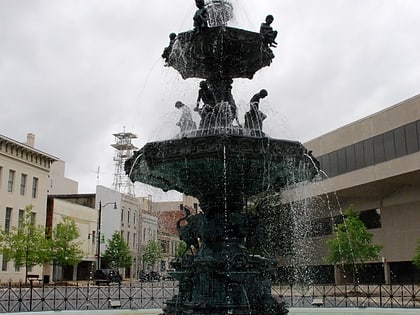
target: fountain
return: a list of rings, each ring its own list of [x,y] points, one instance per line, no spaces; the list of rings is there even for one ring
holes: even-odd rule
[[[159,142],[148,143],[126,162],[125,169],[131,180],[145,183],[166,190],[175,190],[198,198],[203,213],[191,215],[189,209],[185,209],[186,215],[177,225],[181,240],[185,241],[191,251],[172,263],[176,271],[172,274],[179,282],[179,293],[167,302],[163,313],[170,315],[194,314],[288,314],[286,306],[271,295],[270,275],[275,263],[274,258],[252,253],[249,248],[256,247],[264,241],[264,226],[259,225],[259,214],[248,210],[247,206],[252,198],[262,193],[281,191],[285,186],[312,179],[317,173],[316,165],[300,142],[273,139],[266,136],[262,130],[262,123],[265,116],[259,109],[259,100],[267,95],[267,91],[262,90],[251,99],[250,110],[245,116],[245,126],[239,123],[236,105],[231,92],[233,78],[252,78],[256,71],[271,64],[274,57],[271,47],[275,47],[276,32],[271,29],[272,16],[268,16],[259,33],[233,28],[226,26],[233,13],[233,6],[226,0],[216,0],[210,1],[196,0],[197,11],[194,17],[194,30],[170,35],[171,42],[163,54],[166,64],[179,72],[183,79],[201,78],[199,98],[203,103],[201,109],[197,103],[196,111],[200,112],[201,120],[198,129],[191,121],[191,114],[185,105],[178,101],[175,106],[184,112],[178,125],[182,130],[177,138]]]

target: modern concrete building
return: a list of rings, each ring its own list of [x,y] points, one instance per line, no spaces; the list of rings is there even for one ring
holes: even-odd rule
[[[327,178],[311,185],[310,193],[306,188],[306,194],[327,197],[330,204],[335,215],[340,215],[340,211],[351,205],[360,213],[360,217],[374,237],[373,242],[384,246],[378,261],[371,262],[369,272],[365,272],[363,282],[410,282],[420,280],[420,275],[417,269],[413,266],[412,261],[420,234],[420,94],[370,116],[347,125],[312,140],[304,144],[321,163],[321,169],[326,172]],[[317,251],[314,263],[320,265],[325,264],[323,259],[326,254],[325,239],[332,235],[332,227],[325,213],[318,213],[318,224],[323,230],[315,240]]]
[[[27,206],[32,205],[32,210],[35,220],[35,224],[45,225],[46,217],[47,194],[50,184],[49,174],[52,164],[59,159],[54,156],[41,151],[34,147],[35,136],[29,133],[25,143],[14,140],[0,134],[0,222],[1,228],[8,230],[18,225],[19,217],[24,211]],[[25,268],[20,268],[14,265],[13,261],[9,261],[4,257],[0,256],[1,264],[0,281],[14,281],[25,280]],[[36,266],[31,269],[31,273],[38,274],[41,278],[43,274],[42,267]]]

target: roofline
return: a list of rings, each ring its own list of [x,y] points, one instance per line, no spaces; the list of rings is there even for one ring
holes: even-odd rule
[[[56,161],[60,160],[60,158],[44,152],[33,147],[25,143],[17,141],[1,134],[0,133],[0,138],[2,138],[7,141],[15,145],[21,146],[22,147],[35,153],[40,154],[52,160]]]
[[[411,97],[381,110],[369,115],[341,126],[325,133],[321,135],[311,139],[307,141],[305,141],[305,143],[309,143],[314,141],[318,139],[334,133],[338,130],[354,125],[355,125],[365,120],[371,119],[371,118],[386,112],[392,110],[397,107],[409,102],[417,98],[420,98],[420,94]]]

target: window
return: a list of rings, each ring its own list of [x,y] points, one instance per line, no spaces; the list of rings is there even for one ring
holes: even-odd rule
[[[418,151],[419,147],[419,140],[417,134],[417,132],[416,123],[412,123],[410,124],[405,126],[406,141],[408,154],[410,154]]]
[[[136,239],[137,235],[135,232],[133,235],[133,248],[137,247],[136,246]]]
[[[2,264],[2,271],[7,271],[7,265],[8,259],[6,255],[4,254],[3,253]]]
[[[388,161],[393,159],[396,157],[395,150],[394,132],[392,131],[390,131],[384,134],[384,142],[385,160],[387,160]]]
[[[134,211],[133,222],[133,223],[136,228],[136,221],[137,211]]]
[[[30,218],[30,223],[31,225],[35,225],[36,223],[36,213],[32,212],[31,211]]]
[[[364,223],[367,229],[370,229],[381,228],[381,212],[379,208],[377,209],[373,209],[369,210],[361,211],[359,215],[360,220]]]
[[[379,135],[374,137],[373,139],[374,157],[374,161],[376,165],[385,161],[384,141],[384,135],[382,134]]]
[[[0,190],[2,186],[2,172],[3,168],[4,167],[0,166]]]
[[[95,244],[96,238],[96,231],[92,231],[92,244]]]
[[[129,244],[130,242],[130,232],[127,231],[127,238],[126,243]]]
[[[124,207],[122,207],[121,212],[121,223],[124,223]]]
[[[38,182],[39,182],[38,178],[34,177],[33,179],[32,186],[32,198],[37,198],[38,188]]]
[[[11,219],[12,212],[12,208],[8,207],[6,207],[5,219],[5,223],[4,228],[5,226],[5,231],[8,232],[10,231]]]
[[[396,151],[396,157],[400,157],[406,155],[407,153],[406,139],[405,132],[405,128],[403,127],[401,127],[394,130],[395,147]]]
[[[9,170],[8,187],[8,192],[13,192],[14,185],[15,171],[13,170]]]
[[[18,227],[19,229],[22,225],[22,221],[23,223],[24,219],[25,210],[20,209],[18,215]]]
[[[130,209],[128,209],[127,214],[127,223],[130,224]]]
[[[20,192],[20,195],[24,196],[25,195],[26,187],[26,183],[27,175],[25,174],[21,174]]]

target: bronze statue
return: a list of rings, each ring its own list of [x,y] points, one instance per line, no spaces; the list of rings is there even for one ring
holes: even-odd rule
[[[277,31],[274,31],[271,25],[275,18],[271,15],[267,15],[267,16],[264,23],[262,23],[260,29],[260,33],[263,37],[264,43],[271,47],[277,47],[277,43],[275,40],[277,36]]]
[[[196,12],[193,18],[194,24],[193,22],[195,32],[198,33],[208,28],[208,20],[209,16],[206,7],[205,9],[205,4],[204,0],[195,0],[198,9]]]
[[[191,211],[185,206],[182,207],[186,215],[177,221],[176,226],[180,239],[185,242],[187,246],[186,251],[181,255],[184,255],[189,249],[191,252],[191,254],[194,254],[193,247],[197,251],[200,246],[200,239],[202,238],[201,231],[203,223],[203,214],[198,214],[191,217]],[[181,225],[181,221],[184,221],[188,224]]]
[[[181,136],[183,136],[190,131],[196,129],[196,125],[192,118],[192,115],[190,109],[183,103],[179,101],[178,100],[175,104],[176,108],[181,110],[182,112],[181,116],[179,120],[176,125],[180,127],[180,132]]]
[[[207,83],[208,82],[204,80],[200,82],[200,87],[197,100],[196,106],[193,110],[198,112],[201,118],[200,122],[199,129],[203,129],[207,124],[212,113],[216,105],[216,99],[214,93],[210,89]],[[200,109],[200,100],[204,104]]]
[[[170,42],[169,40],[169,45],[165,48],[164,49],[163,54],[162,52],[162,57],[165,61],[166,65],[167,65],[169,59],[170,53],[171,55],[173,45],[176,39],[176,35],[177,36],[175,33],[171,33],[169,36]]]
[[[250,103],[250,109],[245,115],[245,122],[244,127],[251,130],[251,135],[257,136],[262,134],[262,125],[267,116],[259,110],[259,104],[261,99],[266,97],[269,93],[264,89],[263,89],[257,93],[251,98]]]

